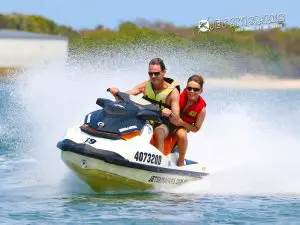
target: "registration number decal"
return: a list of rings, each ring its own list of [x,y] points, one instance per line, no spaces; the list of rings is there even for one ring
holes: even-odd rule
[[[134,157],[135,160],[141,162],[145,162],[153,164],[159,165],[161,164],[162,156],[160,155],[153,154],[145,152],[141,152],[137,151]]]
[[[157,176],[151,176],[151,178],[147,181],[154,183],[158,183],[175,184],[182,184],[188,181],[189,180],[178,178],[163,177]]]

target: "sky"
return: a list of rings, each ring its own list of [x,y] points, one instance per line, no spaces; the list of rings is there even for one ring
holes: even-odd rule
[[[285,14],[285,22],[288,27],[300,27],[300,0],[290,0],[294,3],[286,3],[289,1],[275,0],[254,0],[250,1],[236,0],[213,0],[209,1],[191,0],[180,1],[162,0],[158,1],[120,0],[48,0],[0,0],[0,13],[10,13],[14,12],[19,13],[41,15],[53,20],[58,24],[71,26],[76,29],[89,28],[93,28],[98,25],[102,25],[107,28],[116,29],[121,22],[128,21],[133,21],[138,18],[143,18],[153,22],[158,21],[170,22],[178,26],[192,26],[197,25],[199,20],[211,18],[221,20],[227,18],[251,16],[260,16],[274,14]]]

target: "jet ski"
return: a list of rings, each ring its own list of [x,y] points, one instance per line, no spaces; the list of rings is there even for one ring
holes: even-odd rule
[[[101,108],[87,114],[84,119],[83,123],[68,129],[63,139],[57,143],[57,147],[61,150],[61,158],[65,164],[95,191],[136,190],[143,190],[157,188],[173,188],[193,181],[200,180],[208,175],[205,166],[197,162],[190,160],[185,160],[185,165],[181,167],[176,166],[179,154],[176,146],[171,153],[166,156],[162,153],[153,145],[150,142],[153,135],[153,129],[151,125],[151,121],[160,122],[160,115],[161,111],[159,107],[140,97],[119,92],[117,97],[121,100],[115,101],[103,98],[97,98],[96,104]]]

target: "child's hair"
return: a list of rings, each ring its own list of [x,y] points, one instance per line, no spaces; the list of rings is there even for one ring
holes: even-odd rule
[[[204,80],[202,76],[200,75],[195,75],[197,74],[193,75],[192,76],[188,78],[188,82],[192,81],[196,82],[201,86],[199,87],[203,88],[204,82]]]

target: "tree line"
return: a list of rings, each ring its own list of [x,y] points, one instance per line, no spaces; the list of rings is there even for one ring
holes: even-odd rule
[[[286,29],[276,28],[265,30],[235,32],[236,28],[228,26],[222,26],[222,28],[209,32],[199,32],[197,25],[190,27],[180,27],[176,26],[171,23],[161,22],[152,22],[141,19],[134,21],[120,23],[118,29],[114,30],[106,28],[100,24],[93,29],[87,29],[77,30],[69,26],[59,25],[54,21],[41,16],[14,13],[10,14],[0,14],[0,29],[9,29],[49,34],[55,34],[65,36],[69,38],[70,46],[70,54],[81,50],[81,52],[100,49],[113,49],[134,46],[138,44],[158,47],[163,46],[177,47],[189,51],[197,49],[199,52],[208,51],[233,53],[237,56],[242,55],[244,59],[239,61],[238,67],[245,72],[255,72],[262,66],[267,73],[289,77],[300,77],[300,28],[294,28]]]

